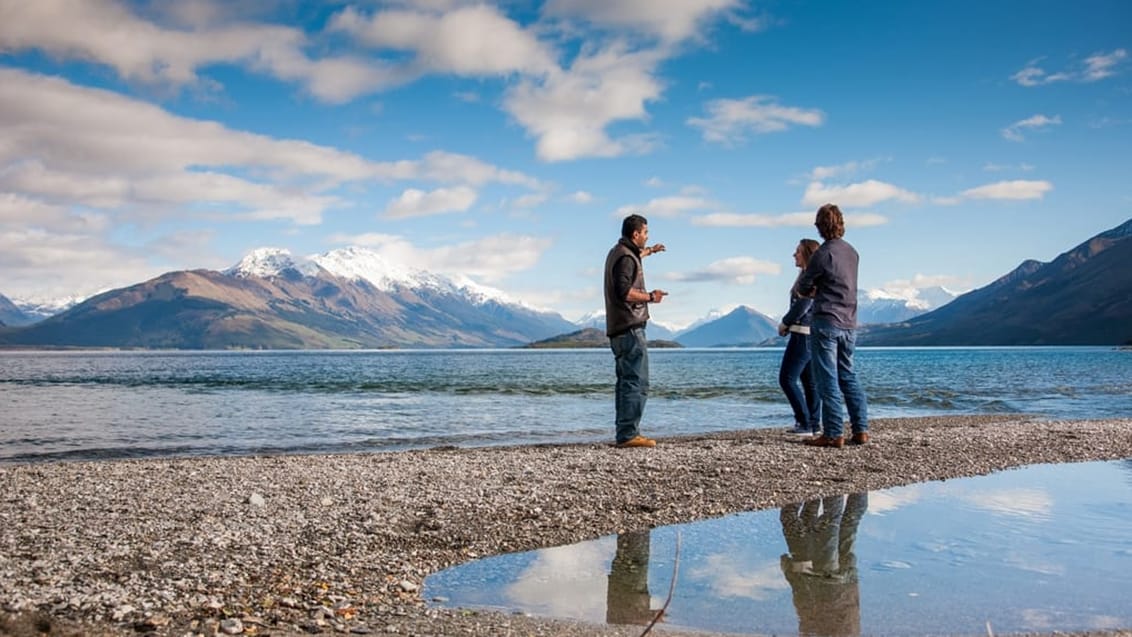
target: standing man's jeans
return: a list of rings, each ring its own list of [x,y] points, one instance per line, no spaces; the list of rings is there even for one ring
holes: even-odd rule
[[[649,379],[647,343],[644,326],[631,328],[628,332],[610,338],[610,345],[615,357],[616,373],[615,399],[616,417],[616,443],[622,443],[639,435],[639,426],[648,394]]]
[[[856,331],[852,329],[843,329],[816,320],[811,327],[812,364],[818,391],[822,402],[821,411],[825,437],[836,438],[843,435],[844,403],[847,408],[853,434],[868,430],[867,399],[853,368],[853,356],[855,349]]]
[[[820,429],[820,402],[813,378],[813,367],[811,363],[810,336],[791,332],[788,338],[780,368],[779,383],[791,406],[797,426],[816,432]]]

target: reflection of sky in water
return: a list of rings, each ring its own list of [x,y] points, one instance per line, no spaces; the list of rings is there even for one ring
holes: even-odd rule
[[[665,625],[739,633],[878,634],[987,634],[988,623],[994,633],[1132,628],[1132,605],[1126,600],[1132,577],[1132,461],[1035,466],[982,477],[919,484],[869,493],[864,515],[850,513],[867,499],[841,497],[778,510],[747,513],[692,524],[657,528],[643,534],[643,552],[627,554],[615,535],[567,547],[489,558],[434,574],[426,580],[425,597],[442,597],[449,606],[488,607],[602,623],[660,607],[669,588],[678,534],[681,546],[678,582]],[[624,564],[641,563],[640,572],[624,578]],[[620,604],[637,604],[633,613],[617,612]]]

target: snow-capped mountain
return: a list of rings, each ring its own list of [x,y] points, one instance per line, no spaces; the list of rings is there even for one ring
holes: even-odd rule
[[[8,299],[0,295],[0,322],[10,326],[21,326],[34,323],[69,309],[84,299],[80,297],[66,297],[57,299],[37,300],[14,298]]]
[[[905,321],[945,305],[959,295],[941,286],[935,286],[926,288],[896,291],[877,289],[860,292],[858,296],[858,325],[897,323]]]
[[[502,347],[522,345],[574,329],[573,325],[556,313],[540,311],[507,300],[503,294],[460,277],[449,277],[398,265],[367,249],[349,248],[311,257],[296,257],[283,248],[264,248],[255,250],[225,271],[195,270],[171,272],[139,284],[97,295],[69,310],[26,328],[0,333],[0,341],[14,344],[43,345],[181,348],[185,349],[278,348]]]
[[[364,280],[380,291],[390,293],[405,290],[428,290],[435,293],[459,295],[474,303],[484,304],[492,302],[513,305],[526,305],[499,290],[479,284],[464,276],[448,276],[393,262],[376,251],[360,247],[347,247],[305,257],[292,255],[289,250],[280,248],[260,248],[252,251],[238,263],[223,272],[229,276],[280,277],[291,271],[307,276],[316,276],[321,272],[352,280]]]
[[[295,272],[303,276],[316,276],[323,270],[318,264],[310,259],[295,257],[288,250],[280,248],[260,248],[254,250],[233,266],[223,271],[227,276],[248,277],[268,277],[281,276],[290,271]]]

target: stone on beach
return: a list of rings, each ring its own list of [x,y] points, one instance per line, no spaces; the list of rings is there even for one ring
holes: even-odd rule
[[[437,570],[483,556],[568,544],[614,533],[773,507],[822,496],[988,473],[1028,464],[1132,458],[1132,420],[1044,421],[1020,415],[874,420],[870,445],[840,449],[809,448],[782,431],[758,430],[666,438],[647,454],[627,454],[606,443],[426,450],[358,455],[194,458],[0,465],[0,633],[54,634],[133,635],[141,630],[158,635],[268,633],[275,635],[341,632],[426,635],[632,635],[631,629],[485,611],[466,612],[429,606],[421,596],[424,578]],[[630,488],[612,488],[630,475]]]

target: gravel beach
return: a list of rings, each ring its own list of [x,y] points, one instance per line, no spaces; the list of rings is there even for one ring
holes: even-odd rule
[[[806,447],[785,431],[755,430],[672,438],[645,422],[643,433],[660,435],[655,449],[618,449],[606,444],[434,449],[357,455],[199,458],[0,465],[0,634],[103,635],[327,634],[410,635],[640,635],[642,628],[592,625],[534,617],[434,608],[419,595],[424,577],[442,568],[485,556],[572,543],[614,533],[774,507],[822,496],[983,474],[1030,464],[1132,458],[1132,419],[1046,422],[1021,415],[874,420],[871,444],[835,450]],[[654,632],[680,634],[660,625]]]

